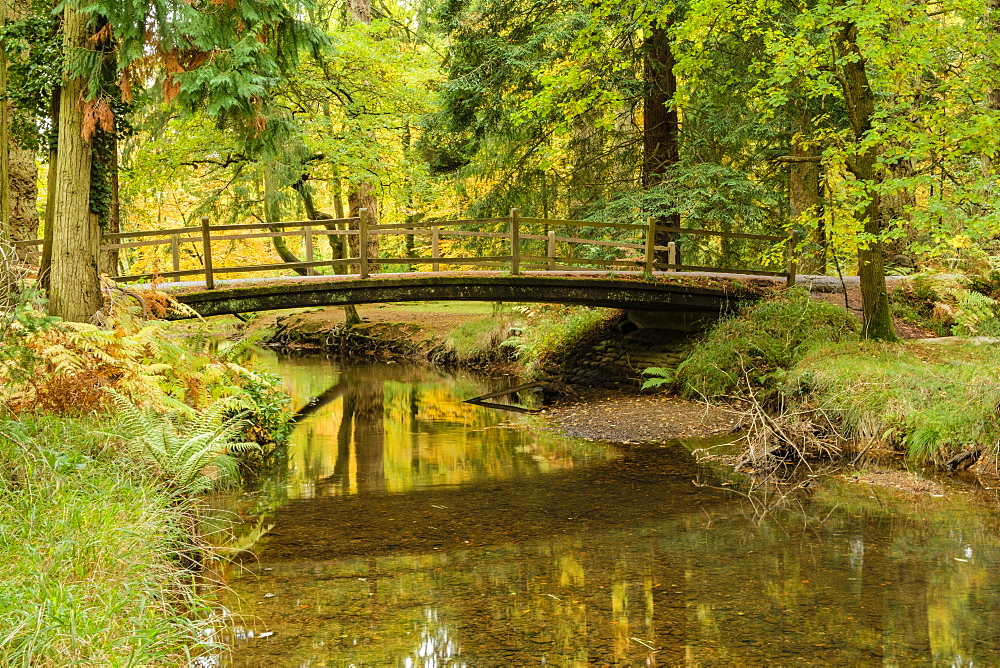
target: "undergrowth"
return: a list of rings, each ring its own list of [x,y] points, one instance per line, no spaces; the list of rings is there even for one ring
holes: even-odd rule
[[[109,426],[97,420],[54,416],[24,416],[18,421],[0,421],[0,582],[0,665],[135,665],[188,663],[191,653],[209,650],[197,622],[211,613],[196,591],[193,576],[176,557],[177,546],[185,542],[186,511],[126,454],[111,445],[114,440],[102,434]]]
[[[845,437],[864,443],[875,442],[904,449],[913,460],[942,462],[963,450],[992,448],[1000,439],[1000,422],[997,418],[997,407],[1000,402],[1000,352],[989,346],[953,344],[945,346],[914,343],[899,345],[843,343],[815,347],[796,367],[785,390],[803,406],[820,406],[829,414],[837,417],[840,430]]]
[[[114,665],[185,664],[209,647],[200,625],[211,612],[193,582],[204,558],[214,553],[200,521],[204,509],[198,494],[238,480],[237,453],[261,453],[260,444],[280,441],[288,431],[288,399],[275,378],[238,364],[226,357],[195,350],[169,340],[158,323],[145,322],[149,300],[139,298],[142,308],[115,301],[90,324],[66,323],[45,315],[42,297],[23,283],[8,280],[0,311],[0,583],[0,665]]]
[[[741,385],[750,385],[766,393],[775,391],[791,368],[813,347],[821,343],[857,340],[859,327],[856,319],[840,307],[821,301],[812,300],[805,290],[795,289],[782,296],[756,304],[738,315],[719,321],[696,346],[686,360],[679,365],[673,379],[676,386],[684,396],[691,398],[711,398],[735,393]]]
[[[517,323],[513,328],[513,335],[502,344],[511,348],[529,376],[551,363],[561,364],[560,357],[569,353],[575,345],[607,322],[618,317],[621,312],[604,308],[557,305],[514,306],[512,310],[518,315]]]

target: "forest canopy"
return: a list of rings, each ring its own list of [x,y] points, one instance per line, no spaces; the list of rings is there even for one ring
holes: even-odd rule
[[[364,208],[383,224],[505,214],[514,206],[529,216],[637,223],[652,217],[664,226],[782,236],[797,229],[804,273],[858,273],[865,293],[865,335],[891,340],[882,274],[922,266],[948,270],[992,271],[998,226],[997,130],[1000,113],[1000,1],[756,0],[739,4],[709,0],[654,4],[625,0],[586,3],[569,0],[469,0],[302,2],[264,0],[48,3],[31,0],[4,0],[1,73],[2,236],[25,240],[47,234],[44,264],[54,313],[84,319],[100,305],[96,274],[150,258],[137,251],[94,260],[100,233],[188,226],[206,214],[219,223],[345,218]],[[726,248],[727,257],[774,255],[775,248],[743,243]],[[82,301],[59,286],[91,286]],[[285,262],[295,253],[277,248]]]

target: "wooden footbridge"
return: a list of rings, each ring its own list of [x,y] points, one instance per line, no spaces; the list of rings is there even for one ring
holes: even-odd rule
[[[569,303],[649,311],[719,312],[752,295],[740,289],[699,286],[696,280],[663,280],[685,276],[731,277],[735,275],[770,277],[790,284],[795,281],[795,237],[666,227],[651,219],[644,223],[595,222],[521,217],[515,208],[508,217],[395,224],[371,224],[363,208],[355,218],[213,226],[203,217],[200,226],[151,231],[105,234],[102,249],[125,254],[159,246],[170,271],[151,270],[146,250],[145,271],[112,277],[119,282],[155,283],[203,316],[309,306],[436,300]],[[784,271],[684,264],[678,260],[678,247],[683,243],[685,257],[726,257],[733,243],[763,243],[761,254],[782,258]],[[266,238],[286,247],[293,240],[303,260],[248,265],[232,259],[247,255],[239,250]],[[40,255],[41,240],[14,242],[27,257]],[[327,258],[318,258],[317,237],[328,239]],[[387,256],[389,247],[399,250],[395,257]],[[292,270],[299,276],[278,276]],[[316,273],[324,268],[333,274]]]

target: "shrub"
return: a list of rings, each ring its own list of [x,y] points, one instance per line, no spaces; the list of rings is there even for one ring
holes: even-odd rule
[[[823,343],[857,339],[859,326],[857,320],[844,309],[826,302],[812,300],[805,290],[797,289],[777,298],[757,303],[738,315],[719,322],[694,349],[687,359],[677,367],[676,383],[683,394],[689,397],[715,397],[732,393],[742,384],[749,384],[768,393],[773,391],[784,377],[786,372],[812,348]]]

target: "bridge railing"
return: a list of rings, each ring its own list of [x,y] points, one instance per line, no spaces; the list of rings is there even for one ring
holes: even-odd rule
[[[102,250],[120,250],[169,245],[171,270],[114,276],[120,282],[202,276],[207,288],[214,289],[216,275],[303,270],[310,275],[323,266],[348,272],[353,267],[360,278],[367,278],[376,266],[428,266],[431,271],[440,271],[442,267],[506,269],[516,276],[525,271],[591,271],[595,269],[640,271],[649,274],[658,271],[700,271],[782,277],[791,285],[795,281],[797,232],[787,236],[767,235],[662,226],[652,217],[642,224],[522,217],[516,208],[506,217],[371,225],[365,208],[356,217],[322,220],[213,225],[203,216],[200,225],[163,230],[104,234]],[[684,264],[678,260],[678,242],[683,235],[706,238],[750,240],[785,246],[786,267],[784,272],[755,269]],[[213,243],[300,237],[305,260],[221,267],[213,261]],[[369,242],[386,236],[424,237],[428,242],[412,248],[406,257],[369,257]],[[341,238],[341,257],[315,260],[316,238],[325,236]],[[462,254],[459,241],[488,240],[486,246],[506,252],[489,255]],[[202,266],[189,269],[181,269],[181,248],[188,243]],[[607,252],[621,252],[623,257],[582,257],[575,250],[587,246]],[[43,240],[14,241],[15,247],[40,249]],[[41,256],[41,250],[21,251],[25,258]],[[612,233],[616,238],[594,239],[598,231]],[[657,238],[674,240],[658,245]],[[449,240],[453,243],[446,249],[442,242]],[[585,236],[576,230],[589,229]]]

